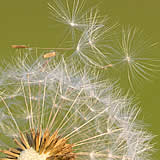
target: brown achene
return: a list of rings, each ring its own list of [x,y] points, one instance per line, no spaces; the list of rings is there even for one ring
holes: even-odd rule
[[[71,151],[73,151],[73,144],[67,144],[67,139],[65,138],[60,138],[60,136],[58,136],[58,132],[56,130],[51,136],[49,129],[46,129],[43,135],[41,129],[34,130],[36,129],[31,129],[30,133],[26,133],[25,136],[21,131],[19,134],[19,140],[15,139],[14,140],[18,147],[16,149],[12,148],[11,148],[8,150],[1,150],[0,152],[4,153],[8,157],[2,158],[0,160],[17,160],[21,153],[23,151],[32,147],[39,155],[43,154],[47,154],[48,155],[46,159],[47,160],[75,160],[75,154]]]

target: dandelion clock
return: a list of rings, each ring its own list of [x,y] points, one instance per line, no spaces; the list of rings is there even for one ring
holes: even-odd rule
[[[85,0],[54,0],[48,4],[50,14],[56,24],[61,23],[68,32],[57,48],[42,48],[29,45],[12,44],[12,50],[15,51],[12,61],[5,63],[1,63],[0,72],[0,160],[150,160],[152,152],[153,145],[151,141],[154,136],[147,132],[143,124],[136,119],[140,110],[133,97],[123,93],[118,84],[118,79],[123,80],[124,74],[127,79],[130,89],[134,91],[135,85],[141,81],[148,80],[154,72],[159,70],[159,61],[151,55],[142,54],[144,46],[150,48],[155,45],[142,40],[139,30],[129,25],[122,27],[116,23],[112,23],[108,16],[104,17],[100,16],[96,7],[84,12]]]
[[[137,106],[132,103],[132,99],[121,95],[119,88],[115,84],[100,80],[98,74],[92,70],[92,76],[87,68],[80,69],[73,63],[65,61],[62,57],[59,61],[55,59],[47,60],[41,56],[35,60],[31,56],[27,55],[28,56],[16,58],[16,63],[10,64],[1,73],[1,86],[0,107],[1,111],[0,130],[0,136],[1,158],[3,160],[63,160],[76,160],[80,159],[97,160],[95,159],[104,160],[141,160],[149,158],[152,146],[150,142],[152,138],[143,128],[143,127],[135,122],[138,112]]]

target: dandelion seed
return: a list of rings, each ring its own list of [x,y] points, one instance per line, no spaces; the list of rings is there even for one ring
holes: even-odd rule
[[[11,45],[11,47],[15,49],[28,48],[26,45]]]
[[[81,25],[81,20],[83,15],[82,12],[82,11],[84,4],[84,0],[80,1],[81,0],[73,0],[71,1],[67,0],[63,0],[59,1],[55,0],[56,1],[52,1],[52,4],[48,3],[49,8],[53,17],[55,17],[55,19],[59,22],[70,25],[72,27],[79,27],[84,25],[82,23]]]
[[[44,56],[44,58],[48,58],[56,56],[56,52],[52,52],[44,54],[43,58]]]
[[[121,34],[122,34],[120,40],[119,39],[117,46],[116,46],[111,49],[113,53],[109,55],[111,62],[112,63],[114,67],[113,68],[118,71],[118,76],[122,77],[119,73],[123,74],[123,80],[125,74],[127,78],[129,83],[129,84],[133,91],[135,90],[135,85],[140,84],[144,80],[150,80],[154,77],[153,73],[157,73],[160,71],[159,64],[159,59],[153,58],[153,54],[147,52],[151,50],[149,50],[152,46],[147,38],[145,41],[144,36],[141,31],[134,27],[128,26],[129,27],[124,27]],[[118,69],[122,69],[120,73]]]
[[[141,85],[142,80],[152,80],[154,75],[158,74],[160,70],[159,63],[160,60],[149,53],[149,49],[157,43],[150,44],[149,40],[144,38],[144,36],[141,31],[136,28],[131,26],[123,27],[122,31],[116,30],[119,24],[112,22],[110,17],[107,16],[103,17],[99,14],[98,10],[94,8],[90,8],[86,11],[84,11],[85,5],[84,1],[76,0],[62,0],[58,1],[56,0],[49,4],[48,4],[52,15],[57,21],[63,24],[67,24],[71,30],[67,35],[72,44],[72,50],[67,53],[76,63],[82,65],[80,66],[87,65],[91,68],[95,68],[99,69],[99,72],[105,72],[112,79],[116,79],[118,78],[123,81],[127,81],[130,88],[135,91],[137,85]],[[118,38],[116,36],[122,34]]]

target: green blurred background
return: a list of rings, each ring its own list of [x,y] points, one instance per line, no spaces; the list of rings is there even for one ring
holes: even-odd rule
[[[50,20],[47,5],[48,0],[1,0],[0,7],[0,59],[8,59],[11,54],[14,54],[13,49],[10,48],[10,45],[17,44],[24,44],[32,46],[45,47],[57,47],[61,39],[63,39],[63,35],[56,35],[60,31],[58,25]],[[99,0],[87,0],[85,8],[88,8],[94,6],[98,3],[98,7],[102,15],[107,14],[117,21],[121,24],[130,24],[138,27],[143,29],[144,33],[150,37],[155,42],[160,42],[160,0],[104,0],[99,2]],[[150,130],[153,134],[157,136],[154,141],[156,144],[157,151],[153,156],[153,160],[157,160],[160,159],[160,77],[150,82],[144,82],[143,86],[139,86],[140,90],[138,94],[142,104],[142,108],[141,117],[147,125],[148,130]],[[159,43],[154,51],[160,59],[160,46]]]

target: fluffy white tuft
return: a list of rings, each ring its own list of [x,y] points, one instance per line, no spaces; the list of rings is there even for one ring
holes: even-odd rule
[[[54,60],[49,62],[44,66],[46,61],[40,58],[32,62],[19,61],[18,65],[13,65],[0,74],[9,75],[4,83],[7,93],[2,94],[0,104],[3,116],[1,119],[0,131],[3,137],[2,142],[11,147],[14,145],[5,141],[7,139],[11,141],[12,137],[18,137],[19,133],[19,130],[24,133],[29,131],[33,128],[41,128],[43,134],[47,127],[52,133],[57,130],[60,136],[63,137],[68,138],[68,143],[74,144],[74,152],[78,158],[91,159],[91,160],[95,159],[104,160],[108,159],[141,160],[149,158],[152,146],[150,142],[153,137],[146,132],[145,132],[142,126],[137,124],[135,120],[138,113],[137,106],[132,104],[131,100],[127,97],[123,97],[117,87],[105,81],[98,80],[98,76],[94,73],[91,75],[85,70],[77,68],[74,64],[65,62],[63,58],[58,63]],[[27,57],[28,61],[31,57]],[[8,81],[12,81],[12,83],[8,83]]]

